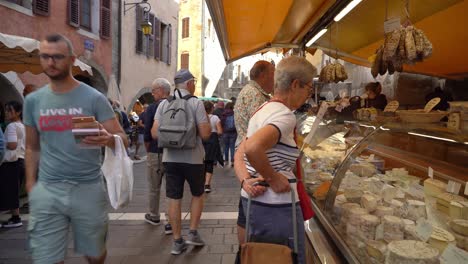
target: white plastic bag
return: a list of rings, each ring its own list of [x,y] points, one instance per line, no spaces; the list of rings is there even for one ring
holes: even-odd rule
[[[132,199],[133,185],[133,161],[128,156],[122,140],[120,136],[114,134],[115,142],[115,152],[107,146],[105,150],[105,158],[101,169],[106,180],[111,206],[116,209],[126,206]]]

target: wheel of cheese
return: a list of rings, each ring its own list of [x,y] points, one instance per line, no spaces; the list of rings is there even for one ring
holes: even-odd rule
[[[359,232],[363,239],[368,240],[370,240],[375,239],[376,231],[376,227],[380,224],[380,220],[377,216],[366,214],[360,216],[360,224],[359,228],[360,228]]]
[[[385,259],[386,252],[387,250],[387,246],[384,242],[380,241],[373,240],[370,240],[366,241],[366,248],[368,256],[377,260],[381,262],[382,264]]]
[[[457,233],[451,229],[453,235],[454,235],[456,242],[457,247],[462,248],[460,249],[468,250],[468,237],[466,236],[461,235]]]
[[[374,215],[379,216],[377,217],[382,217],[386,215],[393,215],[394,209],[390,207],[384,206],[377,206],[376,211],[375,209]]]
[[[405,217],[406,215],[406,209],[405,211],[404,203],[398,200],[394,199],[392,199],[388,204],[387,202],[387,206],[393,208],[393,215],[396,216],[401,217]]]
[[[441,254],[445,249],[449,243],[454,243],[455,241],[455,237],[449,232],[448,231],[441,228],[435,226],[433,229],[432,233],[428,241],[429,244],[438,249]]]
[[[361,206],[367,210],[369,212],[374,212],[377,207],[378,199],[374,195],[368,194],[364,194],[361,198]]]
[[[400,241],[393,241],[389,243],[387,247],[388,253],[385,264],[434,264],[439,263],[438,254],[439,256],[439,251],[435,248],[431,246],[426,243],[420,241],[410,240],[404,240]]]
[[[355,203],[360,203],[361,198],[363,195],[364,194],[362,190],[354,189],[345,189],[344,194],[344,195],[348,201]]]
[[[437,197],[438,194],[444,193],[447,187],[447,185],[446,183],[439,180],[429,178],[424,181],[424,193],[429,196],[433,197]]]
[[[364,215],[368,214],[367,210],[366,210],[363,208],[353,208],[350,210],[349,219],[349,223],[353,224],[354,225],[359,225],[360,223],[360,218],[363,214]]]
[[[382,220],[384,232],[384,240],[388,242],[400,240],[403,240],[404,238],[403,226],[403,222],[401,218],[394,216],[387,215],[382,217]]]
[[[425,218],[427,217],[426,210],[426,204],[423,202],[416,200],[409,200],[407,201],[406,218],[407,218],[411,220],[416,221],[420,218]]]
[[[404,228],[404,239],[407,240],[420,240],[417,235],[416,228],[416,226],[414,225],[405,225]]]
[[[458,219],[456,219],[451,221],[450,226],[455,232],[464,236],[468,236],[468,220]]]

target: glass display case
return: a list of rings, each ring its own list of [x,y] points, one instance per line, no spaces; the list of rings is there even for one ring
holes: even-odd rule
[[[437,263],[444,250],[451,245],[468,253],[468,200],[464,192],[468,177],[468,135],[461,133],[454,133],[441,126],[401,123],[374,124],[370,123],[346,122],[343,126],[330,121],[322,121],[312,136],[307,138],[314,117],[308,117],[301,120],[299,128],[299,143],[302,147],[301,162],[306,188],[310,196],[316,215],[314,221],[318,221],[321,229],[332,241],[347,262],[352,263]]]

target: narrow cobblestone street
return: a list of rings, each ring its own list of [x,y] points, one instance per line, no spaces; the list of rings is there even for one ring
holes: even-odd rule
[[[144,215],[147,211],[147,200],[146,161],[134,164],[134,173],[135,179],[133,199],[129,206],[118,211],[110,210],[109,236],[107,243],[108,255],[106,263],[205,263],[214,264],[223,263],[233,263],[238,246],[237,241],[236,228],[237,210],[239,195],[239,187],[232,168],[215,168],[215,175],[212,183],[213,189],[210,194],[206,194],[204,214],[203,214],[199,231],[206,245],[199,248],[190,247],[186,252],[178,256],[171,256],[170,251],[172,244],[172,236],[164,234],[164,223],[158,226],[153,226],[143,221]],[[27,234],[27,223],[28,215],[22,215],[24,225],[20,228],[12,229],[0,229],[0,264],[32,263],[28,251]],[[189,222],[190,192],[186,184],[182,208],[183,227],[182,234],[187,235]],[[83,257],[74,253],[73,246],[73,239],[70,235],[67,255],[65,263],[86,263]],[[162,199],[161,212],[166,211],[165,199]],[[0,219],[8,219],[8,214],[0,214]],[[164,197],[165,197],[165,190],[161,190]]]

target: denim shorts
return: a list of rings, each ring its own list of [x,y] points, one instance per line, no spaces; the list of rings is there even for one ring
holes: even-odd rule
[[[68,242],[68,235],[69,227],[71,227],[73,232],[75,252],[92,257],[100,257],[105,251],[105,246],[107,234],[108,220],[108,200],[104,186],[103,181],[99,180],[98,182],[88,183],[82,183],[60,182],[55,183],[43,182],[38,181],[29,194],[30,216],[28,228],[29,234],[29,241],[32,258],[34,263],[56,263],[64,260]]]

